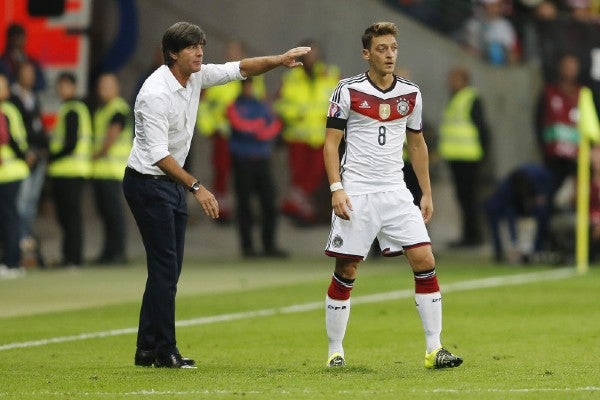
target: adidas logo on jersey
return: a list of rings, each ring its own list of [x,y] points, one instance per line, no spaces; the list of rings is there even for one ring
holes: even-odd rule
[[[359,108],[363,109],[367,109],[371,108],[369,104],[365,99],[359,106]]]

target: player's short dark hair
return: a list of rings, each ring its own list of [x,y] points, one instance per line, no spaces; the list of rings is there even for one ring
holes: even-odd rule
[[[206,43],[206,38],[205,34],[199,26],[187,22],[178,22],[169,27],[165,32],[162,39],[162,47],[164,62],[167,66],[172,66],[176,61],[171,57],[171,53],[177,53],[188,46],[200,44],[203,45]]]
[[[76,84],[77,80],[75,75],[74,74],[70,72],[64,71],[59,74],[56,81],[59,82],[66,81],[72,84]]]
[[[388,35],[396,36],[398,34],[398,30],[394,23],[390,22],[376,22],[366,29],[362,37],[362,41],[363,49],[370,49],[371,44],[373,37]]]

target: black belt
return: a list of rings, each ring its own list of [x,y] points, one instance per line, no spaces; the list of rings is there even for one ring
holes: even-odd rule
[[[127,166],[125,169],[125,175],[131,176],[144,179],[151,179],[158,180],[173,181],[169,176],[165,175],[161,175],[143,174]]]

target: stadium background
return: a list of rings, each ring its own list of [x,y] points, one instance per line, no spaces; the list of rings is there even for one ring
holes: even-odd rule
[[[52,83],[57,71],[70,68],[81,77],[80,93],[87,94],[87,87],[101,71],[116,71],[122,83],[124,97],[132,98],[138,78],[150,67],[164,30],[175,21],[187,20],[200,25],[208,35],[205,62],[221,62],[225,41],[238,37],[247,45],[250,55],[278,53],[307,38],[315,38],[322,44],[327,61],[339,66],[344,77],[366,70],[360,55],[360,37],[363,28],[377,20],[391,20],[400,27],[398,65],[409,70],[414,81],[421,87],[425,101],[425,122],[429,129],[428,135],[434,135],[446,97],[446,72],[455,64],[467,65],[472,72],[474,83],[482,92],[492,133],[490,183],[517,165],[536,157],[532,123],[533,105],[541,83],[537,66],[528,64],[499,68],[464,53],[454,41],[410,19],[380,0],[281,0],[277,1],[261,0],[238,1],[232,0],[137,0],[64,0],[65,14],[58,17],[40,18],[27,16],[27,6],[37,5],[47,9],[53,1],[0,0],[2,13],[0,30],[3,36],[7,24],[13,21],[25,23],[28,33],[28,48],[46,67],[49,87],[43,96],[47,123],[52,124],[52,112],[56,106]],[[438,249],[458,234],[457,212],[446,170],[442,164],[434,159],[431,164],[436,214],[430,226],[432,238]],[[197,236],[187,248],[199,254],[230,255],[232,246],[237,246],[233,229],[215,228],[192,206],[192,227],[187,234]],[[281,242],[294,253],[320,254],[327,227],[299,230],[282,221]],[[42,212],[40,228],[43,239],[43,251],[49,259],[57,258],[58,232],[52,216]],[[201,181],[210,181],[208,145],[204,138],[198,136],[194,143],[194,171]],[[86,234],[86,258],[95,253],[97,245],[94,215],[90,204]],[[279,148],[275,153],[278,174],[279,194],[285,193],[287,186],[284,148]],[[144,254],[134,225],[129,230],[130,254],[134,257]],[[281,69],[267,74],[267,86],[272,93],[277,89]]]

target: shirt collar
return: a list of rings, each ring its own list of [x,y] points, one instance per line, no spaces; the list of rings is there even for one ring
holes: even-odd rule
[[[164,65],[160,67],[163,68],[163,73],[166,78],[166,81],[169,88],[172,92],[176,92],[180,90],[185,90],[185,87],[182,86],[171,71],[167,65]]]

